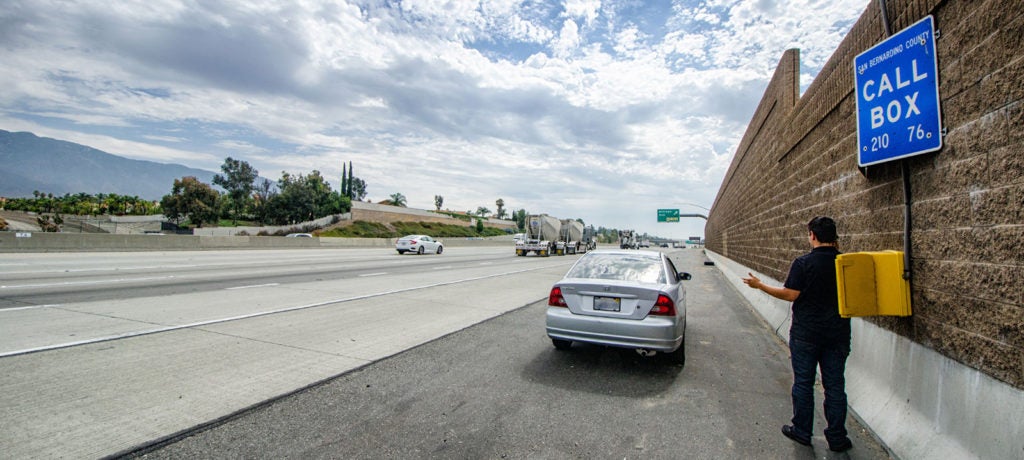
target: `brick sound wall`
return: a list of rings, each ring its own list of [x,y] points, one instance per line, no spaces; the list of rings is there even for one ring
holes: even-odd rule
[[[912,317],[871,317],[865,319],[1023,390],[1024,386],[1024,189],[1024,0],[909,1],[888,0],[887,13],[893,34],[930,14],[935,18],[943,126],[948,129],[942,150],[908,159],[912,196]],[[871,166],[864,174],[857,168],[856,107],[853,64],[855,56],[885,38],[878,2],[872,1],[806,93],[799,97],[799,51],[785,52],[739,146],[709,216],[705,232],[708,249],[783,281],[793,258],[809,250],[805,223],[818,214],[832,216],[838,222],[842,252],[903,250],[904,200],[900,161]]]

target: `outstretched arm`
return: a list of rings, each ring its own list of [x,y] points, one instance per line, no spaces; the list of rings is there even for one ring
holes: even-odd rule
[[[799,296],[800,291],[784,287],[778,287],[766,285],[758,278],[751,273],[748,272],[749,278],[742,278],[742,281],[750,287],[754,289],[758,289],[774,297],[785,301],[792,302]]]

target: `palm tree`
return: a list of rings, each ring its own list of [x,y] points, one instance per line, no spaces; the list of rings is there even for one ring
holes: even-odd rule
[[[505,204],[503,199],[500,198],[496,200],[497,211],[496,212],[496,217],[499,219],[504,219],[506,215],[506,211],[504,208],[504,204]]]
[[[403,194],[399,193],[395,193],[390,196],[390,200],[392,205],[400,207],[406,207],[406,198]]]

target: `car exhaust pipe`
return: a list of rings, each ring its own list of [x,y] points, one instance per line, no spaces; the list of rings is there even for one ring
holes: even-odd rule
[[[647,357],[655,356],[658,352],[657,350],[645,349],[640,348],[642,349],[636,349],[637,353],[642,356]]]

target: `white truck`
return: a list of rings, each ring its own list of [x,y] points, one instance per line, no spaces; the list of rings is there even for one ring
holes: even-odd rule
[[[560,240],[565,243],[565,249],[563,253],[556,252],[556,254],[573,254],[584,253],[597,248],[596,235],[596,230],[591,226],[584,226],[581,222],[571,219],[565,219],[561,221],[562,226],[560,234]]]
[[[560,239],[562,223],[559,219],[546,214],[528,215],[526,226],[525,239],[516,241],[515,250],[517,256],[525,256],[531,252],[541,256],[548,256],[552,254],[565,254],[565,242]]]
[[[620,249],[638,249],[639,247],[638,235],[632,230],[618,230],[619,237]]]
[[[561,222],[560,241],[564,243],[564,250],[556,253],[560,255],[569,254],[575,254],[581,252],[586,252],[586,246],[581,246],[583,238],[584,226],[581,222],[571,219],[563,219]]]

